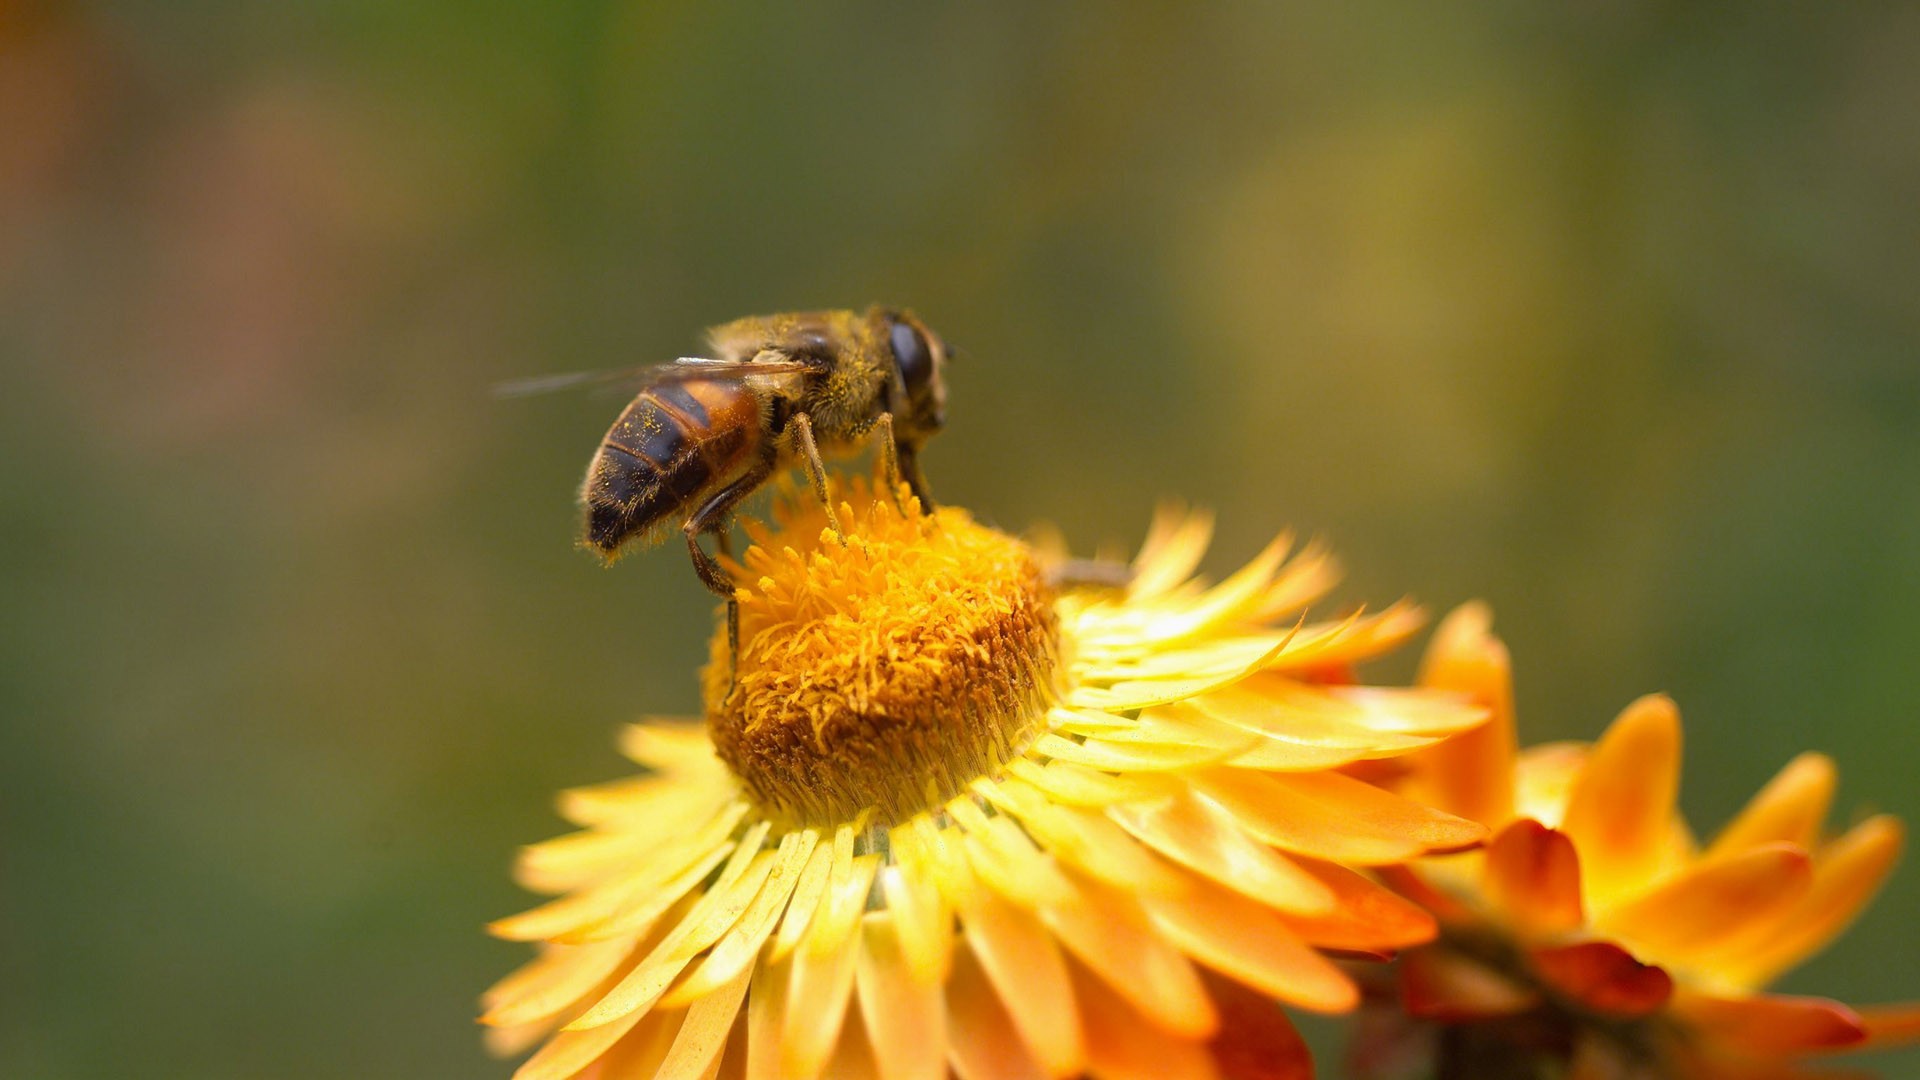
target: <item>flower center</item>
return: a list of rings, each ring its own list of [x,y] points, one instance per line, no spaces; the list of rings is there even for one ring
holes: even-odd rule
[[[873,824],[889,826],[947,801],[1021,752],[1042,727],[1058,669],[1058,623],[1042,569],[1027,544],[974,523],[964,511],[947,507],[927,516],[903,493],[904,509],[857,481],[838,510],[844,541],[829,530],[824,512],[809,495],[788,495],[775,506],[775,531],[751,522],[740,588],[737,672],[729,673],[727,629],[719,628],[705,677],[706,718],[717,751],[765,810],[806,827],[838,824],[870,811]]]

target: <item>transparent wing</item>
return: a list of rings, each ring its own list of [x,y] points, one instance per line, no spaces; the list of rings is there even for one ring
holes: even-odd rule
[[[621,389],[635,393],[648,386],[694,379],[720,379],[811,370],[809,365],[800,361],[736,361],[697,357],[683,357],[666,364],[638,367],[564,373],[508,380],[494,385],[491,393],[498,398],[515,398],[573,389]]]

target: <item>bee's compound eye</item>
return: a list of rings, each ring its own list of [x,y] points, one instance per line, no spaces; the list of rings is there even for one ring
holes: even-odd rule
[[[909,396],[918,401],[924,394],[932,375],[933,362],[927,342],[917,329],[908,323],[895,321],[891,330],[891,346]]]

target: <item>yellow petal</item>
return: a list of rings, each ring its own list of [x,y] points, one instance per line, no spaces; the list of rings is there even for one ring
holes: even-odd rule
[[[1139,1011],[1163,1029],[1192,1038],[1203,1038],[1211,1034],[1218,1021],[1193,966],[1153,929],[1134,898],[1088,880],[1068,876],[1074,889],[1072,899],[1040,908],[1041,918],[1065,947]]]
[[[879,869],[879,880],[890,922],[889,933],[902,958],[907,976],[919,986],[938,984],[947,974],[953,938],[950,913],[930,873],[905,865],[889,865]],[[897,840],[904,840],[913,834],[906,830],[894,830]],[[895,849],[898,856],[904,845]]]
[[[1327,594],[1339,580],[1340,573],[1338,563],[1319,541],[1311,541],[1278,571],[1254,610],[1249,613],[1249,620],[1260,623],[1272,623],[1301,610]]]
[[[831,873],[836,865],[843,865],[843,875],[850,873],[852,853],[852,829],[844,824],[836,830],[833,842],[816,844],[794,885],[793,894],[783,915],[768,956],[769,961],[778,961],[788,955],[801,939],[828,891]],[[843,848],[841,835],[846,837]]]
[[[1214,522],[1211,512],[1196,510],[1189,512],[1175,505],[1164,504],[1156,510],[1147,536],[1133,562],[1133,575],[1128,588],[1129,599],[1136,602],[1152,599],[1180,585],[1195,571],[1211,541]]]
[[[852,856],[847,866],[846,876],[842,878],[837,865],[834,870],[824,908],[817,913],[803,941],[802,949],[818,954],[838,952],[844,942],[853,936],[862,913],[879,863],[877,855]]]
[[[1008,772],[1034,786],[1054,802],[1066,805],[1097,808],[1140,797],[1139,787],[1103,772],[1061,761],[1053,761],[1044,765],[1030,758],[1014,758],[1007,766]]]
[[[961,913],[962,927],[973,957],[1006,1005],[1012,1021],[1044,1070],[1051,1076],[1073,1076],[1084,1067],[1085,1049],[1065,961],[1057,942],[1036,917],[990,890],[976,890]]]
[[[1650,881],[1665,864],[1677,790],[1681,747],[1679,716],[1671,700],[1662,695],[1649,695],[1628,706],[1593,747],[1583,770],[1574,782],[1559,829],[1572,839],[1580,855],[1583,882],[1589,901],[1603,904]]]
[[[636,1010],[597,1027],[584,1030],[563,1030],[557,1033],[513,1074],[512,1080],[566,1080],[598,1059],[639,1023],[644,1014]]]
[[[1517,748],[1513,711],[1511,664],[1506,646],[1491,633],[1491,614],[1484,604],[1474,603],[1455,610],[1437,628],[1422,663],[1419,682],[1422,687],[1455,693],[1487,710],[1487,723],[1410,757],[1406,762],[1414,771],[1414,779],[1406,788],[1408,794],[1437,808],[1497,828],[1513,816],[1513,773]]]
[[[570,834],[523,848],[514,868],[515,879],[529,890],[546,893],[563,892],[587,886],[612,873],[638,866],[682,866],[730,835],[749,808],[727,794],[724,806],[721,799],[689,799],[663,811],[658,820],[608,831],[594,830]]]
[[[599,1059],[597,1064],[580,1074],[581,1080],[628,1076],[654,1077],[666,1059],[680,1032],[686,1018],[684,1010],[655,1010],[649,1014],[632,1030]]]
[[[627,726],[621,733],[619,745],[623,754],[636,763],[653,767],[670,773],[716,766],[718,762],[704,724],[698,721],[653,720]]]
[[[778,1073],[784,1080],[819,1076],[840,1040],[860,944],[858,936],[842,933],[835,948],[822,951],[805,942],[791,954],[791,973],[777,1046],[780,1067]]]
[[[1225,760],[1235,755],[1239,749],[1201,745],[1191,746],[1118,743],[1093,737],[1079,742],[1048,732],[1035,740],[1029,752],[1071,764],[1110,772],[1173,771]]]
[[[691,1005],[703,996],[729,984],[752,963],[792,894],[796,878],[814,850],[819,835],[814,830],[799,830],[782,837],[766,881],[738,921],[662,1003],[669,1007]]]
[[[1836,769],[1831,759],[1819,753],[1802,753],[1780,771],[1715,839],[1703,857],[1711,859],[1726,856],[1756,845],[1774,842],[1788,842],[1810,848],[1816,843],[1836,786]]]
[[[1229,813],[1188,795],[1149,804],[1123,805],[1110,808],[1108,812],[1124,829],[1177,863],[1265,905],[1309,916],[1330,911],[1334,896],[1327,886],[1281,855],[1248,837]]]
[[[1762,985],[1819,950],[1844,930],[1883,884],[1903,846],[1904,828],[1897,819],[1883,814],[1866,820],[1823,848],[1815,857],[1812,883],[1798,905],[1781,920],[1776,934],[1740,955],[1722,960],[1722,970],[1745,985]]]
[[[497,987],[487,995],[496,1001],[480,1019],[482,1023],[495,1026],[516,1026],[553,1017],[575,1004],[615,973],[632,957],[634,945],[631,941],[620,940],[583,946],[558,948],[537,962],[546,964],[545,977],[502,994]]]
[[[786,1080],[781,1070],[780,1051],[783,1024],[787,1010],[787,998],[791,977],[791,963],[783,960],[757,964],[752,971],[747,1002],[747,1052],[745,1072],[748,1080]],[[819,850],[830,850],[829,846],[823,845]]]
[[[956,952],[951,977],[946,987],[947,1013],[952,1032],[948,1059],[961,1080],[1041,1080],[1066,1074],[1045,1072],[1026,1047],[1008,1012],[969,949]]]
[[[550,940],[570,936],[585,928],[605,925],[616,916],[621,916],[617,925],[633,936],[644,934],[652,921],[704,880],[711,871],[734,852],[735,844],[724,840],[676,871],[664,863],[670,875],[661,881],[656,875],[662,867],[650,865],[645,871],[555,900],[523,913],[495,921],[487,926],[490,933],[503,939],[519,941]]]
[[[568,1025],[569,1031],[603,1025],[630,1012],[650,1009],[692,958],[715,941],[738,921],[771,872],[774,855],[766,852],[753,853],[743,861],[751,851],[744,843],[707,893],[693,907],[682,922],[640,964],[584,1014]]]
[[[1014,777],[976,781],[974,789],[1003,811],[1017,818],[1057,859],[1106,883],[1139,892],[1179,890],[1180,879],[1110,818],[1093,811],[1051,803],[1041,792]]]
[[[944,1080],[947,1043],[945,1006],[939,983],[918,981],[910,969],[892,912],[880,911],[867,914],[862,920],[861,943],[854,976],[862,1017],[882,1080]]]
[[[1178,897],[1148,896],[1140,900],[1157,928],[1184,952],[1209,967],[1281,1001],[1319,1012],[1336,1013],[1350,1011],[1358,1004],[1358,988],[1330,962],[1288,930],[1273,912],[1234,893],[1192,878],[1190,890]]]
[[[1595,926],[1634,948],[1643,958],[1682,963],[1744,929],[1750,922],[1767,919],[1770,912],[1791,907],[1807,889],[1811,881],[1810,861],[1804,850],[1793,844],[1776,843],[1754,847],[1722,859],[1697,863],[1644,894],[1594,916]]]
[[[731,980],[693,1002],[665,1060],[655,1075],[657,1080],[699,1080],[717,1067],[745,995],[751,972],[742,968]]]
[[[1165,1030],[1138,1012],[1107,983],[1076,965],[1073,969],[1075,994],[1082,1003],[1088,1052],[1089,1072],[1103,1080],[1212,1080],[1218,1075],[1205,1046],[1194,1038]]]

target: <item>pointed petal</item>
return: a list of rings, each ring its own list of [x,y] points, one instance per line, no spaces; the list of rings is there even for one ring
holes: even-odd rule
[[[1106,982],[1074,964],[1072,971],[1076,997],[1082,1002],[1090,1073],[1102,1080],[1212,1080],[1218,1075],[1203,1045],[1192,1038],[1169,1032],[1138,1012]]]
[[[1646,955],[1681,963],[1713,948],[1751,923],[1769,918],[1771,913],[1790,908],[1807,890],[1812,879],[1811,863],[1804,850],[1792,844],[1776,843],[1752,848],[1720,860],[1695,863],[1648,892],[1594,917],[1594,925]]]
[[[693,1002],[665,1060],[656,1074],[656,1080],[698,1080],[716,1068],[744,999],[751,972],[743,969],[731,980]]]
[[[1748,985],[1761,985],[1821,949],[1848,926],[1885,881],[1903,846],[1904,829],[1898,819],[1882,814],[1866,820],[1820,850],[1814,865],[1812,882],[1798,906],[1779,920],[1776,934],[1739,956],[1727,958],[1723,965],[1728,975]]]
[[[862,920],[861,945],[856,965],[855,982],[862,1017],[882,1080],[944,1080],[947,1045],[946,1014],[940,984],[917,981],[903,952],[894,916],[889,910],[867,914]]]
[[[1123,805],[1110,808],[1108,814],[1131,834],[1175,862],[1267,906],[1302,915],[1320,915],[1331,911],[1334,897],[1327,886],[1282,855],[1251,839],[1228,811],[1189,795],[1149,804]]]
[[[783,915],[768,958],[770,962],[782,959],[798,944],[827,893],[832,872],[836,864],[841,865],[844,873],[850,872],[852,851],[852,829],[844,824],[836,832],[831,843],[824,842],[816,844],[795,883],[792,896]],[[844,845],[839,837],[846,835]]]
[[[781,1030],[787,1009],[787,998],[791,977],[791,964],[787,960],[757,964],[752,973],[747,1002],[747,1049],[746,1080],[782,1080],[780,1056]],[[827,845],[822,845],[822,850],[830,850]]]
[[[1563,994],[1602,1014],[1633,1017],[1648,1015],[1664,1007],[1673,993],[1673,980],[1663,968],[1643,963],[1612,942],[1590,941],[1567,946],[1535,949],[1528,953],[1534,968],[1544,981]]]
[[[1393,951],[1431,941],[1437,932],[1435,917],[1416,904],[1350,870],[1330,863],[1301,859],[1295,863],[1328,886],[1336,897],[1332,912],[1311,917],[1280,911],[1281,920],[1304,940],[1320,948],[1384,958]]]
[[[513,1074],[512,1080],[567,1080],[602,1056],[642,1019],[643,1013],[632,1012],[609,1023],[586,1030],[563,1030],[557,1033]]]
[[[976,782],[973,789],[1002,811],[1013,816],[1057,859],[1101,881],[1136,892],[1167,892],[1182,888],[1179,877],[1109,817],[1094,811],[1052,803],[1038,790],[1015,777],[1007,777],[997,781],[986,779]]]
[[[1710,859],[1726,856],[1756,845],[1774,842],[1791,842],[1811,849],[1818,841],[1820,829],[1830,806],[1836,784],[1836,769],[1831,759],[1819,753],[1803,753],[1790,762],[1750,801],[1737,818],[1718,835],[1704,856]]]
[[[1071,875],[1072,899],[1040,908],[1040,917],[1069,951],[1151,1021],[1167,1031],[1195,1039],[1211,1036],[1217,1020],[1191,963],[1153,929],[1137,902],[1128,895]]]
[[[1484,840],[1485,828],[1477,823],[1448,815],[1338,773],[1260,774],[1217,768],[1197,773],[1194,784],[1263,842],[1310,857],[1356,865],[1396,864],[1427,853],[1463,848]]]
[[[1484,604],[1474,603],[1457,608],[1437,627],[1422,664],[1418,682],[1424,687],[1455,693],[1487,710],[1488,722],[1410,758],[1418,779],[1407,793],[1442,810],[1498,828],[1513,816],[1513,773],[1517,748],[1513,712],[1511,662],[1505,645],[1491,633],[1491,612]]]
[[[1039,1066],[1012,1022],[1012,1018],[970,950],[960,949],[955,954],[951,977],[946,987],[947,1012],[952,1033],[948,1051],[950,1064],[962,1080],[1047,1080],[1050,1074]]]
[[[617,972],[633,956],[634,942],[622,940],[575,947],[558,947],[534,963],[543,965],[540,979],[509,988],[506,992],[490,991],[488,996],[492,1003],[479,1022],[494,1026],[512,1027],[554,1017],[576,1003]]]
[[[1314,1074],[1310,1050],[1283,1010],[1271,1000],[1224,977],[1209,974],[1205,982],[1221,1014],[1221,1028],[1208,1047],[1222,1075],[1237,1080],[1313,1080]]]
[[[1838,1002],[1818,998],[1760,995],[1744,998],[1717,997],[1696,993],[1675,993],[1672,1010],[1687,1022],[1706,1031],[1715,1042],[1734,1047],[1755,1058],[1775,1054],[1793,1055],[1857,1045],[1866,1038],[1866,1029],[1857,1015]]]
[[[1575,930],[1584,924],[1579,860],[1571,839],[1530,819],[1519,819],[1501,831],[1487,848],[1482,874],[1485,896],[1527,935],[1550,935]]]
[[[1144,896],[1140,900],[1159,931],[1189,956],[1217,971],[1282,1002],[1319,1012],[1336,1013],[1349,1011],[1358,1005],[1358,987],[1331,962],[1300,940],[1269,910],[1232,892],[1193,878],[1185,895],[1166,897]]]
[[[1596,744],[1572,790],[1560,829],[1572,838],[1579,853],[1588,899],[1604,902],[1645,885],[1660,870],[1673,820],[1679,773],[1681,737],[1678,713],[1670,699],[1652,694],[1629,705]]]
[[[1080,1023],[1061,947],[1036,916],[988,889],[973,891],[961,913],[962,926],[973,957],[1006,1006],[1014,1024],[1044,1070],[1051,1076],[1072,1076],[1084,1069],[1085,1055]]]
[[[777,1042],[779,1063],[777,1074],[784,1080],[803,1080],[821,1075],[841,1038],[860,940],[849,934],[840,934],[832,949],[814,948],[811,931],[808,939],[790,955],[792,969],[786,996],[786,1008]]]
[[[1920,1001],[1897,1004],[1861,1007],[1857,1011],[1868,1032],[1867,1045],[1877,1048],[1905,1046],[1920,1042]]]
[[[699,964],[662,1002],[669,1007],[690,1005],[701,997],[730,983],[753,962],[792,894],[795,880],[816,846],[818,835],[814,830],[799,830],[783,836],[772,864],[773,868],[765,883],[736,923]]]

